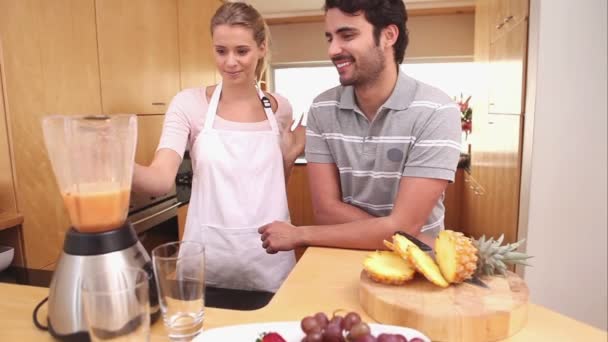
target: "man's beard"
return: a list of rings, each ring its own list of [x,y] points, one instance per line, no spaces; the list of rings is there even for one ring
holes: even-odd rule
[[[340,75],[340,82],[342,86],[354,86],[359,87],[374,83],[378,80],[385,67],[385,60],[382,51],[379,47],[376,46],[372,48],[369,54],[364,57],[357,59],[352,77],[348,79],[345,79]]]

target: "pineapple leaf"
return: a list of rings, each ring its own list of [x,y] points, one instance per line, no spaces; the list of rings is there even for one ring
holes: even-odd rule
[[[524,253],[516,252],[509,252],[505,254],[504,253],[504,258],[502,260],[508,261],[525,260],[529,258],[531,258],[531,256],[529,256]]]
[[[504,239],[504,234],[500,234],[502,235],[498,238],[499,239],[495,241],[495,245],[500,246],[502,243]]]

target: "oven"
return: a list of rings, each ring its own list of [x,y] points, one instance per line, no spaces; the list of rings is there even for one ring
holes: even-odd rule
[[[179,237],[178,232],[178,225],[177,212],[178,208],[182,203],[178,201],[176,188],[174,186],[170,192],[161,196],[152,196],[145,194],[132,192],[131,195],[128,217],[134,228],[142,245],[150,256],[152,250],[157,246],[167,242],[178,241]]]

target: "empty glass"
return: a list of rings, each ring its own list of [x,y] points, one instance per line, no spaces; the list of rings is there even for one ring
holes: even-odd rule
[[[184,241],[164,244],[157,247],[152,251],[152,256],[159,297],[160,306],[165,325],[168,331],[170,339],[176,341],[187,341],[192,339],[202,331],[204,318],[205,266],[204,247],[202,243]]]
[[[119,341],[123,342],[138,341],[149,341],[150,335],[150,319],[148,274],[141,269],[135,268],[126,268],[115,271],[104,272],[95,274],[91,273],[83,279],[82,288],[82,299],[90,337],[93,342],[106,341]]]

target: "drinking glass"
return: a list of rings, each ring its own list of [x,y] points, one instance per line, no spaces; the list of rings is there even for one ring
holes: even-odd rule
[[[152,254],[153,263],[159,297],[160,306],[165,326],[168,331],[170,339],[174,341],[190,341],[202,331],[204,318],[205,266],[204,245],[197,242],[182,241],[163,244],[153,249]]]
[[[96,273],[91,273],[83,278],[82,287],[82,300],[90,337],[92,342],[109,341],[124,342],[149,341],[150,335],[150,319],[148,274],[140,268],[124,268],[119,270]]]

